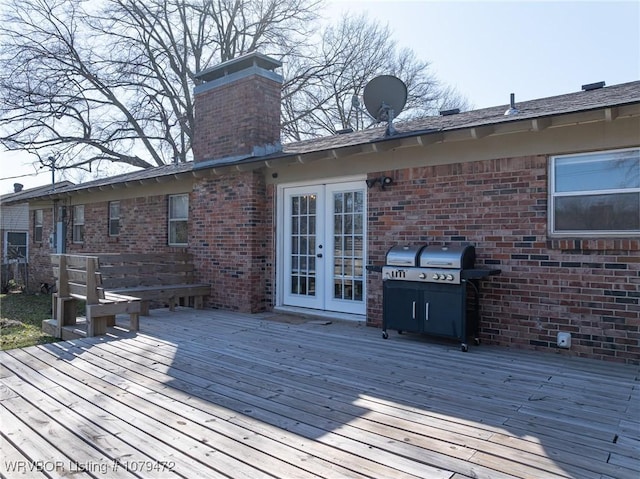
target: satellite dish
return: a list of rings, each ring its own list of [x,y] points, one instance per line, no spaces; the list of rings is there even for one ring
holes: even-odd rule
[[[382,75],[375,78],[368,82],[364,89],[363,96],[365,106],[369,114],[378,122],[388,122],[386,134],[391,135],[396,133],[392,123],[394,118],[400,113],[406,104],[407,96],[407,87],[401,80],[394,76],[388,75]]]

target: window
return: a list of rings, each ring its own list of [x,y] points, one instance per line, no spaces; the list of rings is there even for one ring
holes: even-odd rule
[[[640,233],[640,148],[632,149],[553,157],[551,161],[550,176],[550,232],[554,234],[581,235],[635,235]]]
[[[74,243],[84,243],[84,226],[85,222],[84,215],[84,205],[77,205],[73,207],[73,228],[72,237]]]
[[[13,263],[17,262],[22,263],[26,262],[28,257],[27,239],[28,235],[26,232],[15,232],[7,231],[5,234],[5,246],[4,257],[6,262]]]
[[[188,245],[188,194],[182,194],[180,195],[173,195],[169,196],[169,210],[168,239],[169,245]]]
[[[109,203],[109,236],[118,236],[120,231],[120,201],[113,201]]]
[[[34,211],[33,222],[34,220],[34,234],[33,238],[35,243],[41,243],[43,236],[43,210],[39,209]]]

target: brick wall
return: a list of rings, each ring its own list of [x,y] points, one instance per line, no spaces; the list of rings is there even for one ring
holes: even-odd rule
[[[120,235],[111,237],[108,234],[108,220],[109,202],[84,203],[85,223],[84,243],[72,243],[72,207],[68,207],[66,247],[69,254],[81,254],[110,252],[115,253],[129,252],[136,253],[159,252],[184,252],[188,248],[167,246],[168,202],[167,195],[154,195],[152,196],[120,200]],[[37,285],[41,282],[53,283],[53,276],[51,269],[50,254],[56,252],[49,247],[48,239],[53,230],[53,214],[51,208],[44,209],[43,243],[33,248],[30,260],[30,284]]]
[[[394,184],[383,192],[369,190],[369,259],[371,263],[384,263],[386,251],[396,243],[472,243],[477,246],[477,267],[485,266],[502,269],[501,275],[482,282],[481,315],[481,339],[488,343],[532,349],[555,349],[557,331],[572,332],[572,348],[562,353],[640,364],[640,239],[576,240],[553,240],[547,237],[547,157],[531,156],[371,173],[370,178],[388,175],[394,178]],[[382,297],[381,274],[368,274],[368,324],[381,325]]]
[[[108,202],[88,203],[84,205],[85,214],[84,241],[81,245],[72,242],[72,221],[70,217],[67,232],[68,239],[67,246],[67,252],[81,254],[106,251],[115,253],[124,252],[138,253],[159,252],[176,252],[185,251],[186,247],[173,247],[168,245],[168,195],[155,195],[151,196],[120,200],[120,231],[118,236],[108,236]]]
[[[266,223],[265,208],[267,198],[264,177],[260,173],[246,172],[233,175],[204,179],[195,185],[192,197],[190,241],[190,251],[194,253],[201,279],[213,283],[213,291],[208,307],[247,312],[258,312],[270,308],[273,284],[271,278],[272,264],[272,232]],[[195,205],[202,206],[196,210]]]
[[[83,244],[72,243],[72,218],[68,217],[67,238],[67,252],[82,254],[101,252],[117,253],[122,252],[171,252],[188,251],[194,254],[196,281],[211,282],[213,293],[206,306],[248,312],[264,311],[272,306],[274,269],[273,260],[273,211],[265,212],[267,194],[263,174],[248,172],[227,176],[203,179],[195,184],[189,198],[189,247],[173,247],[167,245],[167,194],[120,200],[120,235],[113,237],[108,236],[108,202],[85,203],[85,235]],[[33,250],[31,269],[32,284],[36,286],[43,282],[54,283],[50,260],[51,251],[47,241]],[[45,239],[52,231],[53,220],[51,209],[45,210],[44,227]],[[272,186],[269,201],[273,202]]]
[[[50,259],[50,254],[55,251],[50,248],[49,239],[54,230],[53,217],[53,212],[52,208],[43,208],[43,231],[42,242],[35,243],[31,242],[29,250],[29,290],[36,292],[40,290],[40,284],[45,283],[53,286],[54,280]],[[35,237],[33,221],[31,221],[29,237],[30,235],[30,242]],[[33,211],[30,211],[30,218],[32,218]]]

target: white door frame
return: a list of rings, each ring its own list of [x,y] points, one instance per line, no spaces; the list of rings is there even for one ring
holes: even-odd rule
[[[339,188],[339,184],[343,183],[358,182],[362,184],[365,191],[364,238],[363,244],[364,250],[364,258],[363,262],[366,263],[367,247],[367,240],[366,221],[367,217],[366,208],[366,202],[367,190],[365,181],[367,177],[364,175],[350,176],[328,179],[321,182],[317,181],[310,181],[286,183],[277,185],[276,198],[276,259],[275,263],[276,267],[276,289],[275,306],[277,307],[285,305],[284,297],[285,295],[285,257],[284,253],[285,249],[284,243],[285,241],[284,228],[285,214],[285,190],[298,187],[311,187],[319,185],[324,187],[330,185],[330,189]],[[366,278],[364,282],[363,301],[361,311],[345,311],[343,312],[363,315],[366,313]],[[325,281],[325,288],[329,280]],[[330,213],[325,212],[325,217]],[[332,260],[329,256],[326,260]],[[366,277],[366,271],[362,273]]]

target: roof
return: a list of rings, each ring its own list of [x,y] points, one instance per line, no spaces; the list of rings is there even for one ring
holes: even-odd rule
[[[385,127],[374,128],[351,133],[304,141],[285,145],[284,152],[298,154],[324,149],[337,148],[368,142],[389,140],[401,136],[419,135],[515,122],[527,119],[546,118],[553,116],[640,102],[640,81],[636,81],[589,91],[584,91],[522,102],[516,102],[517,114],[505,115],[511,104],[507,104],[445,116],[432,116],[405,122],[398,122],[394,124],[397,134],[392,137],[384,137]]]
[[[19,191],[0,196],[0,204],[13,204],[26,201],[30,199],[53,193],[54,189],[52,185],[49,184]],[[62,181],[55,184],[55,191],[74,186],[74,183],[67,181]]]
[[[64,195],[83,190],[113,188],[118,185],[155,180],[163,177],[191,175],[203,170],[273,162],[287,158],[318,154],[343,148],[370,146],[415,137],[423,144],[437,140],[443,133],[461,130],[471,130],[473,137],[478,138],[490,133],[497,127],[529,121],[537,121],[533,129],[544,128],[553,117],[640,104],[640,80],[627,83],[528,101],[516,102],[517,114],[504,115],[510,104],[459,113],[452,115],[427,117],[394,124],[397,135],[385,136],[386,126],[377,127],[355,132],[296,142],[283,145],[282,151],[268,154],[216,159],[200,163],[191,162],[165,165],[75,185],[71,184],[64,187],[57,187],[55,193],[46,190],[19,199]],[[532,126],[525,126],[528,132]],[[6,199],[14,203],[16,199]]]
[[[52,190],[50,185],[45,187],[41,187],[42,191],[26,195],[17,199],[12,198],[5,201],[3,196],[3,203],[9,204],[30,199],[49,197],[66,196],[76,191],[97,189],[112,188],[118,185],[141,182],[145,180],[149,180],[192,172],[193,168],[193,162],[185,163],[174,163],[157,167],[139,170],[105,178],[98,179],[78,184],[74,184],[70,182],[62,182],[56,185],[55,191]]]

